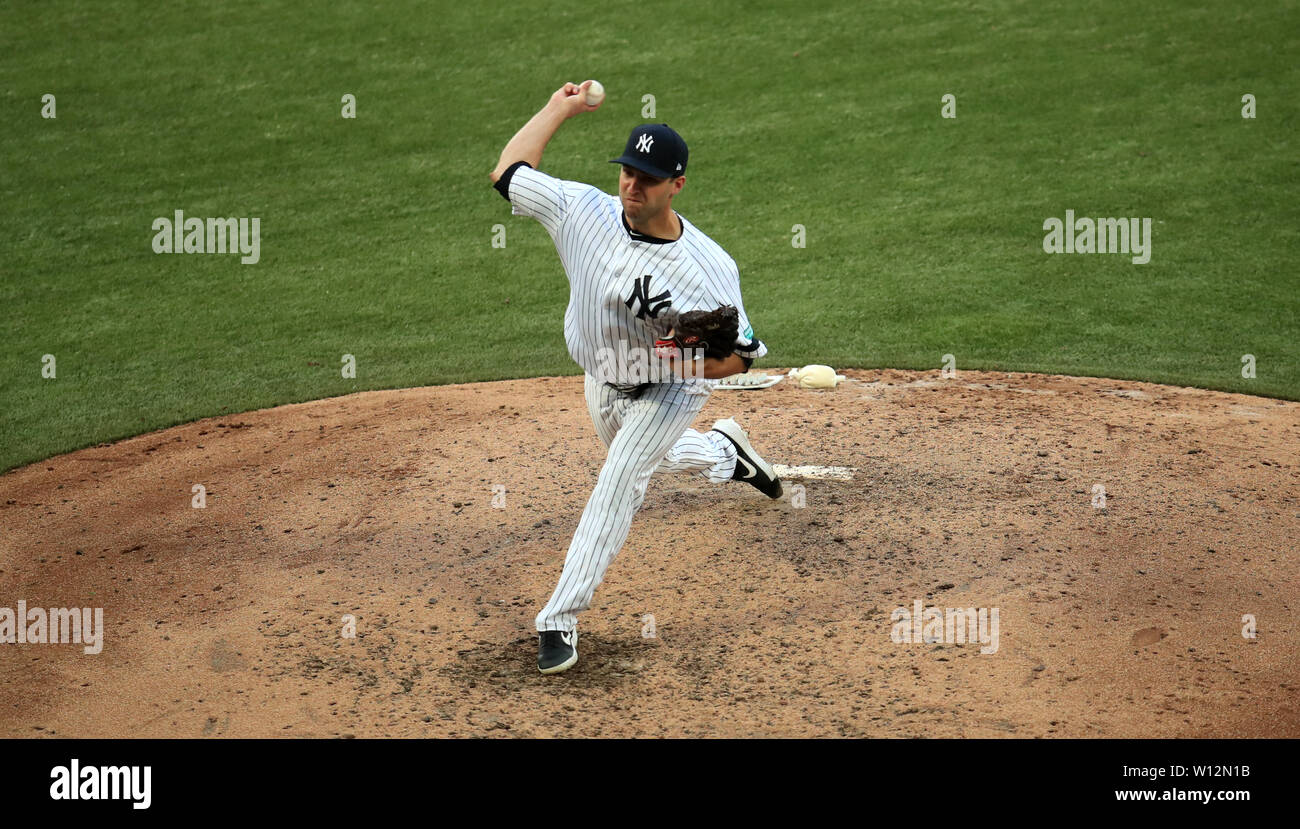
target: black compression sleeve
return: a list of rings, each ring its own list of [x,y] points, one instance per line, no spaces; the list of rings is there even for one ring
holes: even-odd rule
[[[525,161],[519,161],[512,164],[500,177],[493,185],[496,190],[509,202],[508,188],[511,180],[516,169],[521,166],[528,166],[531,170],[532,166]]]

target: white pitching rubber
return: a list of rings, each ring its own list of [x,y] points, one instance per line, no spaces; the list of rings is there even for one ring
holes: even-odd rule
[[[857,468],[808,465],[804,466],[788,466],[780,464],[771,464],[780,479],[818,479],[841,480],[853,480]]]

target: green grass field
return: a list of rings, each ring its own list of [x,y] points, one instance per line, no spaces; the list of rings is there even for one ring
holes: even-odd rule
[[[513,216],[487,180],[502,146],[564,80],[602,79],[609,93],[604,107],[567,124],[547,149],[543,170],[615,190],[617,156],[648,95],[692,148],[687,187],[674,205],[738,260],[748,314],[772,352],[764,364],[937,369],[948,352],[958,366],[1140,379],[1299,399],[1298,325],[1300,16],[1296,1],[1193,7],[1183,1],[1011,2],[747,3],[742,11],[702,2],[567,4],[566,11],[498,2],[240,2],[175,4],[12,0],[0,6],[0,191],[4,215],[0,283],[0,469],[201,417],[373,389],[577,372],[561,337],[568,286],[547,234],[533,221]],[[154,254],[152,221],[180,209],[190,216],[261,217],[261,262],[242,266],[238,256]],[[1155,232],[1149,265],[1122,255],[1046,255],[1042,222],[1069,209],[1090,217],[1152,217]],[[956,95],[957,119],[941,119],[941,95]],[[357,118],[340,118],[342,94],[357,96]],[[342,354],[356,355],[357,378],[341,377]],[[57,118],[41,118],[43,94],[56,95]],[[1243,94],[1257,97],[1257,118],[1242,119]],[[1241,356],[1256,356],[1257,378],[1241,377]],[[791,246],[792,225],[807,227],[807,248]],[[42,355],[56,356],[57,377],[42,379]],[[507,225],[506,248],[491,247],[494,224]]]

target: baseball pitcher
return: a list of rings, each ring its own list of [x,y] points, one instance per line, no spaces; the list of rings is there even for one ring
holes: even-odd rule
[[[491,176],[495,187],[511,204],[513,214],[536,218],[553,240],[569,281],[569,300],[564,320],[564,335],[570,355],[585,372],[585,397],[596,432],[609,451],[581,516],[556,587],[534,622],[539,635],[538,667],[543,674],[560,673],[577,663],[577,622],[626,539],[633,517],[643,502],[650,477],[657,470],[694,472],[715,483],[741,479],[772,499],[782,497],[781,484],[772,467],[753,449],[747,434],[732,417],[718,421],[704,434],[690,428],[718,379],[744,371],[768,350],[755,334],[744,309],[736,262],[716,243],[672,209],[672,200],[686,184],[688,148],[681,136],[665,124],[644,124],[633,129],[619,158],[618,196],[611,196],[591,185],[554,178],[538,169],[546,144],[566,120],[598,109],[586,101],[587,83],[565,83],[506,145]]]

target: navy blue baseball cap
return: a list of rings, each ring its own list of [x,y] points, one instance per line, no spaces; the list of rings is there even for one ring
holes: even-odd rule
[[[623,156],[611,160],[611,163],[625,164],[659,178],[674,178],[685,174],[688,158],[688,148],[681,136],[666,124],[643,124],[633,129],[628,139]]]

